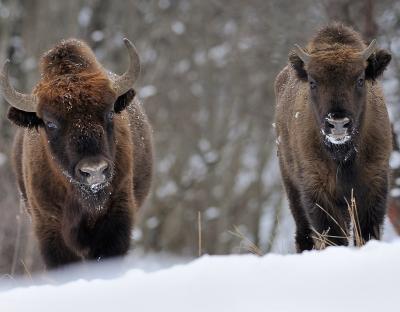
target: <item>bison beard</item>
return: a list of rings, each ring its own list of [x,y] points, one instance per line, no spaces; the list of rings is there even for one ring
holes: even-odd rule
[[[153,157],[151,128],[141,105],[136,98],[132,86],[140,71],[138,55],[133,45],[125,39],[130,58],[129,69],[121,76],[110,74],[99,64],[90,48],[83,42],[72,39],[61,42],[43,56],[41,66],[41,79],[32,94],[22,94],[12,89],[9,83],[6,63],[0,76],[0,90],[11,106],[8,112],[8,119],[20,127],[15,137],[13,160],[19,188],[26,206],[31,216],[43,258],[48,268],[52,268],[85,259],[97,259],[122,255],[129,251],[130,237],[136,211],[143,203],[149,191],[152,175]]]
[[[289,63],[278,75],[275,83],[276,105],[276,131],[279,138],[278,153],[282,178],[289,201],[290,208],[296,224],[296,247],[299,252],[319,247],[316,236],[326,234],[331,245],[347,245],[350,228],[350,217],[347,204],[353,191],[357,206],[357,213],[363,242],[380,238],[381,226],[385,215],[388,190],[389,160],[392,147],[390,123],[380,84],[375,81],[383,72],[390,61],[390,54],[384,50],[375,51],[375,40],[367,47],[357,32],[340,24],[333,24],[320,30],[307,46],[307,51],[298,46],[289,54]]]

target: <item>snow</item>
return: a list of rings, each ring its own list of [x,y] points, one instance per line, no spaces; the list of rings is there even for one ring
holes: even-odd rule
[[[283,255],[271,254],[261,257],[250,255],[218,256],[204,256],[192,262],[150,272],[140,269],[121,270],[118,263],[109,262],[95,265],[85,271],[81,267],[68,269],[54,276],[47,276],[51,284],[37,284],[27,287],[23,285],[0,292],[0,311],[96,311],[172,311],[176,312],[217,311],[275,311],[295,312],[330,311],[395,311],[398,306],[398,281],[396,277],[400,276],[400,240],[389,243],[372,241],[360,249],[344,247],[330,247],[323,251],[306,252],[300,255]],[[62,282],[54,282],[57,277]]]

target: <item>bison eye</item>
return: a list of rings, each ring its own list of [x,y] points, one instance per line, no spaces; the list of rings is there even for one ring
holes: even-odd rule
[[[317,86],[317,84],[314,80],[310,80],[309,83],[310,89],[315,90]]]
[[[357,81],[357,86],[360,87],[360,88],[364,86],[364,82],[365,82],[363,78],[359,78]]]
[[[111,111],[107,113],[106,116],[107,121],[109,122],[113,121],[114,116],[114,112],[112,111]]]
[[[56,123],[49,121],[47,122],[46,123],[46,127],[50,130],[54,130],[58,129],[58,127]]]

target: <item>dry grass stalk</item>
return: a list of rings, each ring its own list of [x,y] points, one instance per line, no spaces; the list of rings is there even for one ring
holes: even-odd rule
[[[348,202],[346,198],[345,199],[349,213],[350,217],[350,219],[353,229],[353,235],[355,246],[360,247],[364,245],[365,243],[364,239],[362,238],[361,231],[357,209],[356,201],[354,195],[353,188],[351,191],[351,198],[350,203]]]
[[[28,268],[22,258],[20,261],[23,266],[26,273],[26,274],[31,281],[32,279],[32,275]]]
[[[202,235],[201,218],[201,213],[202,212],[198,211],[198,256],[200,257],[202,254]]]
[[[245,249],[251,253],[259,256],[263,256],[263,253],[260,248],[256,245],[249,239],[243,234],[237,226],[234,226],[234,230],[233,231],[229,231],[229,233],[240,239],[241,239],[240,246],[241,249],[244,246]]]
[[[328,246],[335,246],[337,245],[328,238],[346,238],[349,242],[353,238],[355,246],[358,247],[364,246],[365,242],[362,237],[360,224],[358,214],[356,200],[354,196],[354,191],[352,188],[351,193],[351,197],[350,204],[346,198],[344,198],[346,202],[350,218],[350,222],[352,229],[349,233],[353,233],[353,237],[347,232],[331,214],[318,204],[315,205],[324,212],[340,229],[344,236],[335,236],[329,235],[329,229],[321,233],[317,232],[313,227],[312,229],[314,233],[313,237],[316,242],[317,249],[322,249]]]

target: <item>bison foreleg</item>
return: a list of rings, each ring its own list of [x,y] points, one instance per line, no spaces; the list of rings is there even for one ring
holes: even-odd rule
[[[45,263],[48,269],[54,268],[81,260],[81,258],[71,251],[66,245],[60,233],[54,232],[42,231],[41,232],[39,228],[38,234],[40,250]]]
[[[357,211],[358,225],[354,226],[353,227],[360,232],[363,242],[355,242],[356,246],[357,245],[363,244],[372,239],[376,239],[379,240],[381,235],[381,229],[386,211],[387,196],[388,188],[387,183],[383,184],[379,190],[373,190],[376,192],[369,192],[369,196],[365,197],[364,201],[360,201],[356,198],[357,207]]]
[[[127,208],[126,210],[117,209],[118,211],[111,212],[98,221],[91,235],[91,243],[88,258],[97,260],[101,258],[105,258],[125,255],[128,252],[130,244],[130,239],[132,224],[132,218]]]
[[[299,192],[293,184],[288,179],[284,177],[284,183],[286,192],[288,196],[289,203],[290,209],[294,218],[296,225],[296,233],[295,237],[296,247],[297,252],[302,252],[305,250],[309,250],[313,249],[314,243],[312,237],[311,228],[307,217],[303,207],[302,206]]]

